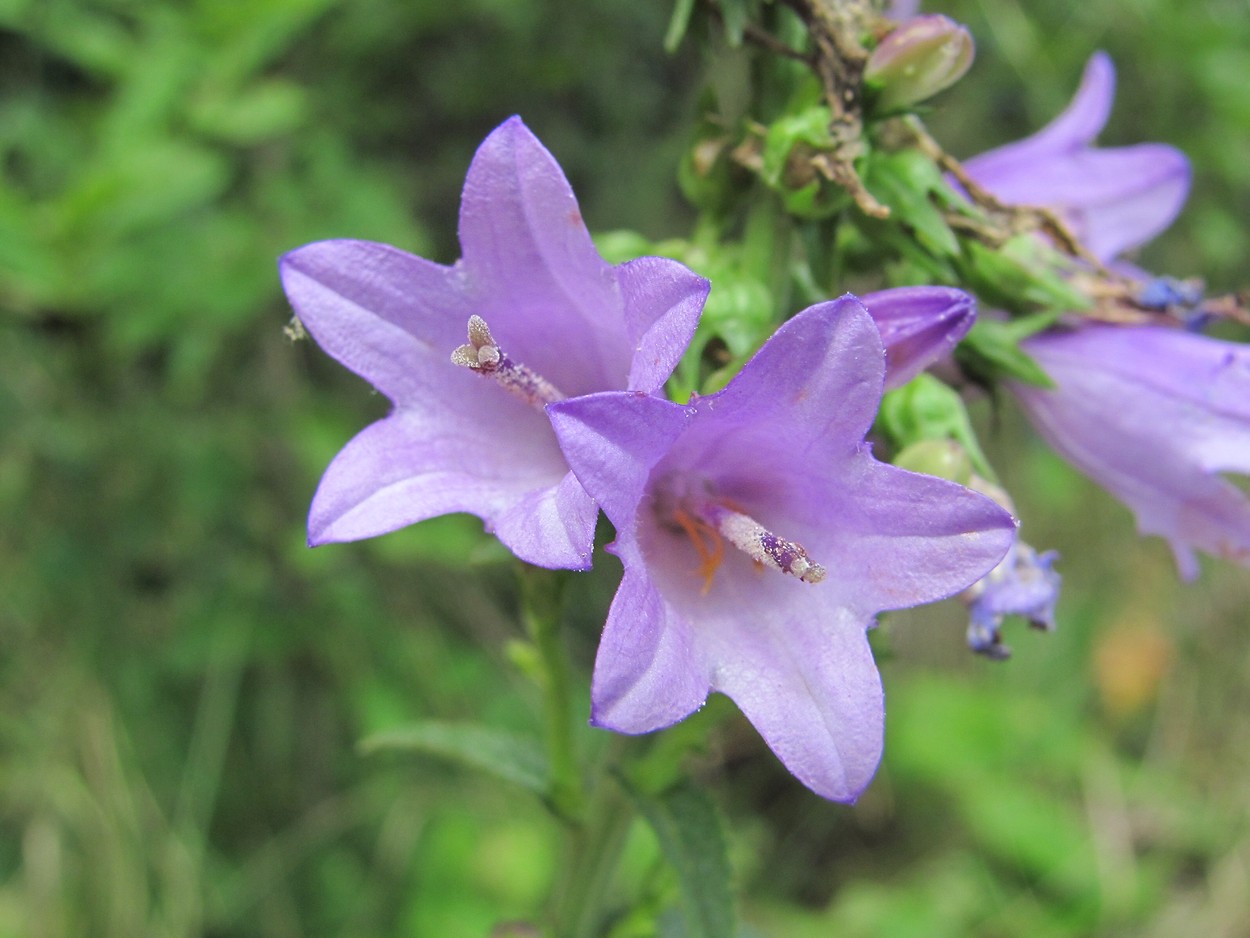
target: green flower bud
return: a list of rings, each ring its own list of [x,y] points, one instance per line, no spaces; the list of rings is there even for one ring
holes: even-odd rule
[[[907,20],[890,33],[871,54],[864,73],[864,82],[877,92],[876,107],[887,112],[907,108],[934,95],[957,81],[970,67],[974,54],[974,43],[968,30],[960,24],[942,15],[924,15]]]
[[[967,486],[974,477],[971,458],[964,447],[951,439],[927,439],[911,444],[898,453],[893,463],[900,468],[935,476]]]

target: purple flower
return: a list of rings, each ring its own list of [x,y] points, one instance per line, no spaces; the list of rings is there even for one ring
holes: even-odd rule
[[[965,596],[970,606],[970,620],[967,632],[967,641],[972,650],[996,660],[1008,659],[1012,650],[1002,642],[1001,625],[1006,615],[1023,616],[1033,628],[1052,632],[1055,627],[1055,609],[1061,584],[1061,576],[1052,568],[1059,555],[1054,550],[1039,554],[1030,546],[1017,540],[997,567],[969,589]]]
[[[782,326],[722,392],[681,405],[641,394],[604,393],[550,406],[556,433],[574,471],[616,527],[615,551],[625,568],[599,647],[592,689],[593,725],[636,735],[668,726],[698,709],[713,689],[732,697],[790,771],[818,795],[852,801],[867,785],[880,759],[883,725],[882,688],[865,633],[877,612],[933,601],[960,591],[994,567],[1013,541],[1013,519],[990,500],[952,483],[879,463],[864,440],[883,393],[884,354],[878,332],[861,304],[851,296],[810,308]]]
[[[597,507],[569,471],[543,408],[555,399],[614,389],[654,392],[667,379],[693,334],[709,284],[675,261],[645,257],[613,268],[595,250],[568,182],[553,157],[516,117],[494,130],[477,151],[463,189],[459,226],[463,258],[449,268],[378,243],[342,240],[313,243],[283,256],[279,268],[288,297],[304,325],[330,355],[372,383],[395,404],[392,413],[357,435],[330,464],[313,499],[308,537],[311,545],[373,537],[440,514],[463,511],[477,515],[519,558],[541,566],[585,568],[589,565]]]
[[[1106,53],[1098,52],[1088,61],[1078,94],[1062,114],[1035,135],[965,161],[964,168],[974,180],[1005,202],[1043,206],[1058,210],[1084,244],[1097,257],[1106,261],[1151,239],[1171,223],[1186,199],[1190,181],[1189,163],[1183,154],[1171,147],[1157,143],[1097,150],[1092,144],[1107,122],[1114,96],[1115,68]]]
[[[975,299],[965,292],[947,287],[902,287],[871,293],[861,297],[861,301],[873,318],[885,347],[887,360],[885,388],[889,390],[905,384],[930,365],[950,354],[973,325],[976,315]]]
[[[1183,576],[1191,580],[1198,572],[1194,548],[1250,566],[1250,500],[1220,473],[1250,473],[1250,348],[1169,328],[1088,325],[1077,330],[1044,334],[1021,344],[1055,382],[1053,390],[1018,384],[1010,385],[1031,420],[1056,451],[1134,510],[1141,532],[1168,538]]]

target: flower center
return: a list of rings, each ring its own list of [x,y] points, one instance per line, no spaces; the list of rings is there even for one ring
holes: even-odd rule
[[[674,499],[660,499],[657,512],[662,524],[670,530],[685,534],[690,540],[700,561],[697,571],[704,579],[703,594],[710,590],[712,580],[723,559],[726,542],[746,554],[760,566],[769,567],[808,583],[817,584],[827,576],[826,568],[813,560],[800,544],[775,534],[728,500],[707,495],[688,495]]]
[[[547,404],[563,400],[565,396],[555,386],[528,367],[509,358],[494,339],[486,322],[479,315],[472,315],[468,321],[468,344],[457,347],[450,355],[452,363],[493,379],[503,388],[531,405],[541,408]]]

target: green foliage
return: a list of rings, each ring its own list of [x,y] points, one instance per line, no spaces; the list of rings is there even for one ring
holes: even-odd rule
[[[653,828],[662,851],[677,876],[680,889],[684,928],[670,932],[688,938],[733,938],[737,934],[730,883],[730,871],[723,834],[717,810],[705,792],[686,783],[657,795],[648,795],[636,789],[630,792],[641,812]]]
[[[547,790],[547,761],[539,741],[471,723],[447,723],[439,721],[424,721],[376,733],[361,741],[360,750],[365,754],[410,752],[438,756],[521,787],[542,796]]]
[[[966,452],[978,474],[987,479],[993,479],[993,473],[981,449],[965,404],[959,393],[928,373],[922,373],[902,387],[884,394],[876,425],[900,450],[924,441],[952,440]]]
[[[810,82],[798,63],[753,59],[747,43],[709,68],[721,124],[704,123],[711,175],[684,174],[710,220],[685,241],[658,241],[690,228],[673,173],[690,141],[705,14],[678,2],[664,58],[665,4],[476,0],[463,4],[317,0],[5,0],[0,7],[0,610],[0,935],[198,936],[393,935],[481,936],[509,921],[541,922],[552,886],[568,873],[558,855],[566,830],[527,791],[545,791],[548,771],[527,743],[543,731],[532,644],[518,645],[517,590],[475,518],[447,518],[365,544],[306,549],[302,524],[317,477],[337,449],[387,405],[308,343],[289,343],[274,261],[284,250],[320,237],[374,238],[452,262],[459,186],[474,145],[507,114],[521,112],[568,169],[592,228],[633,228],[613,249],[620,259],[653,250],[683,259],[717,281],[693,359],[676,376],[683,393],[722,385],[782,317],[819,298],[868,285],[888,251],[910,251],[889,270],[896,282],[974,278],[985,296],[1027,297],[1020,319],[974,332],[969,352],[994,373],[1034,381],[1017,342],[1075,299],[1019,244],[991,252],[950,231],[950,193],[933,166],[881,147],[863,157],[871,188],[898,211],[876,231],[825,181],[784,179],[793,151],[829,144],[812,122]],[[728,934],[730,867],[743,891],[742,916],[767,935],[1232,935],[1245,926],[1248,786],[1243,578],[1221,570],[1181,598],[1162,550],[1131,545],[1130,520],[1010,426],[986,442],[1037,543],[1064,549],[1065,597],[1058,634],[1021,636],[1015,660],[999,668],[961,658],[961,609],[920,629],[887,621],[889,740],[884,771],[854,809],[819,802],[790,778],[722,699],[635,761],[640,808],[655,827],[630,830],[614,880],[645,900],[604,925],[625,934]],[[1121,66],[1121,88],[1107,141],[1167,140],[1187,150],[1198,168],[1192,206],[1146,261],[1174,275],[1205,272],[1217,290],[1243,286],[1250,122],[1244,86],[1248,20],[1232,1],[1189,7],[1152,3],[948,4],[982,44],[966,95],[946,93],[929,126],[961,154],[1030,132],[1064,105],[1088,51],[1105,44]],[[603,558],[571,588],[578,755],[597,756],[606,735],[584,727],[586,674],[617,571]],[[920,384],[898,394],[900,439],[992,425],[983,411],[930,410]],[[743,38],[744,12],[801,44],[785,5],[732,2],[714,33],[729,45]],[[760,199],[734,149],[747,136],[766,148],[771,184],[801,222]],[[672,782],[688,768],[729,793],[721,807]],[[359,757],[359,740],[400,742],[422,756]],[[1110,682],[1137,676],[1126,705]]]

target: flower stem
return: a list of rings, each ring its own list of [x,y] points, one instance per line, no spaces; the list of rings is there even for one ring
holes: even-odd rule
[[[548,801],[555,813],[565,821],[576,822],[582,818],[585,809],[582,776],[577,760],[573,740],[573,707],[570,663],[560,631],[560,611],[564,580],[559,572],[526,565],[520,570],[522,614],[528,634],[538,652],[542,675],[549,770]]]
[[[564,878],[555,897],[554,938],[597,938],[603,925],[607,895],[624,848],[635,813],[632,801],[610,772],[604,770],[599,776],[584,822],[569,830],[565,862]]]

